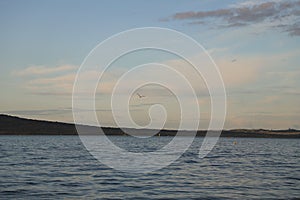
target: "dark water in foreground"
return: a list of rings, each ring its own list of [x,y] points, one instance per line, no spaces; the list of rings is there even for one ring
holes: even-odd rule
[[[278,198],[287,199],[300,197],[300,139],[261,139],[247,138],[239,139],[221,138],[218,144],[206,158],[200,160],[197,156],[198,150],[203,138],[196,138],[192,147],[177,161],[166,168],[147,174],[128,174],[111,169],[98,162],[87,152],[78,137],[74,136],[0,136],[0,199],[6,199],[10,198],[35,199],[47,198],[54,199],[70,198],[99,199],[191,199],[261,198]],[[130,137],[114,137],[113,139],[130,148],[131,141]],[[156,137],[150,140],[155,145],[171,139],[166,137]],[[149,148],[149,140],[146,147],[140,144],[140,148]],[[236,139],[237,145],[232,144]]]

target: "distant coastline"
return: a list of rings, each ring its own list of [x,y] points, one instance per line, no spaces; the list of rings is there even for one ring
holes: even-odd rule
[[[55,122],[29,119],[13,116],[2,114],[0,114],[0,135],[78,135],[76,128],[74,124],[59,122]],[[272,138],[300,138],[300,130],[289,129],[287,130],[276,130],[254,129],[234,129],[232,130],[222,130],[221,137],[239,137]],[[102,127],[102,129],[106,135],[126,135],[120,128],[106,127]],[[83,125],[80,125],[80,127],[86,135],[94,135],[99,134],[99,127],[95,127]],[[156,135],[165,136],[175,136],[177,132],[176,130],[164,130],[166,129],[158,131]],[[153,132],[153,130],[141,129],[133,129],[127,128],[132,132],[138,134],[145,135],[149,134]],[[205,137],[207,130],[200,130],[196,132],[198,137]],[[192,131],[183,131],[186,136],[190,135]]]

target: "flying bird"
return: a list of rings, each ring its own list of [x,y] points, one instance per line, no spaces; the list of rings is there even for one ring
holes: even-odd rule
[[[231,62],[236,62],[237,60],[236,59],[232,59]]]
[[[147,97],[138,93],[137,94],[139,98],[142,98]]]

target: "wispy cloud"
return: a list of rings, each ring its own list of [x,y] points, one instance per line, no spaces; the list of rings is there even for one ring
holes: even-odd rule
[[[28,115],[41,116],[56,115],[60,114],[71,113],[72,110],[69,108],[64,108],[60,109],[51,109],[33,110],[16,110],[2,111],[5,113],[13,115],[23,115],[27,116]]]
[[[73,111],[71,107],[66,107],[66,108],[48,109],[44,109],[26,110],[13,110],[1,111],[4,113],[15,115],[28,116],[26,115],[41,116],[57,115],[64,114],[70,114],[73,112],[91,112],[91,113],[95,111],[98,112],[111,112],[111,109],[109,108],[98,108],[94,110],[84,109],[75,108]],[[131,112],[133,110],[132,108]]]
[[[53,90],[57,91],[70,92],[72,91],[73,83],[75,79],[76,74],[74,73],[68,73],[70,74],[56,76],[54,77],[47,77],[35,78],[26,82],[26,88],[33,91],[41,91],[45,92]]]
[[[42,66],[34,66],[28,67],[24,69],[16,71],[12,71],[12,76],[16,76],[22,80],[21,87],[27,91],[31,94],[37,95],[64,96],[71,96],[72,94],[74,84],[76,77],[76,70],[79,67],[77,66],[67,64],[54,67]],[[107,94],[111,93],[116,81],[113,73],[108,72],[101,78],[105,80],[101,82],[101,85],[97,88],[97,92],[103,94]],[[89,70],[91,71],[87,71],[81,72],[81,80],[84,80],[88,82],[97,81],[100,75],[98,71]],[[87,91],[82,91],[83,95]]]
[[[244,26],[251,25],[255,23],[265,23],[272,28],[276,28],[287,32],[293,36],[300,36],[300,25],[299,21],[300,11],[300,1],[278,1],[272,0],[274,1],[261,2],[263,1],[251,1],[247,3],[239,4],[226,8],[207,11],[192,11],[180,12],[173,15],[170,19],[177,20],[193,20],[188,24],[198,24],[199,21],[201,25],[202,24],[209,19],[214,19],[213,23],[221,22],[216,26],[223,27],[239,27]]]
[[[254,56],[250,57],[239,56],[234,62],[226,57],[222,58],[216,58],[215,63],[217,64],[226,87],[231,88],[240,87],[246,84],[248,84],[254,81],[259,77],[262,66],[269,64],[269,61],[263,60]],[[202,78],[198,76],[195,70],[190,66],[186,63],[179,59],[180,60],[170,60],[165,63],[170,66],[171,66],[186,76],[192,85],[197,91],[202,91],[199,93],[203,93],[203,90],[206,90],[206,86],[204,82],[201,82]],[[196,57],[200,57],[197,54]],[[180,87],[180,85],[177,86]]]
[[[45,75],[62,72],[70,71],[76,69],[76,66],[70,65],[62,65],[54,67],[38,66],[31,66],[24,69],[12,71],[13,75],[20,76],[32,76],[41,75]]]
[[[22,84],[21,87],[27,91],[32,94],[51,95],[71,95],[72,89],[76,74],[75,71],[78,67],[70,64],[63,65],[59,65],[54,67],[46,66],[31,66],[20,70],[16,70],[12,71],[12,76],[15,76],[22,80]]]

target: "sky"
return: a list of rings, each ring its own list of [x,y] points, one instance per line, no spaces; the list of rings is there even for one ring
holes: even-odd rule
[[[224,128],[256,128],[279,129],[293,128],[300,129],[300,10],[300,1],[294,0],[241,0],[237,1],[229,0],[220,1],[214,0],[197,1],[193,0],[179,1],[170,0],[162,1],[115,1],[71,1],[65,0],[41,1],[1,0],[0,5],[0,87],[1,95],[0,112],[23,117],[56,121],[73,122],[72,111],[72,89],[77,71],[85,58],[94,47],[110,36],[129,29],[144,27],[159,27],[172,29],[190,36],[205,48],[219,68],[225,84],[227,96],[227,114]],[[201,95],[203,82],[192,79],[193,72],[176,57],[161,52],[143,51],[126,57],[113,64],[106,83],[111,85],[124,70],[131,69],[136,64],[158,61],[184,70],[188,75],[195,86],[202,118],[199,128],[206,129],[210,114],[210,98],[206,95]],[[180,115],[178,104],[170,92],[161,88],[145,87],[139,91],[148,98],[140,99],[134,96],[130,102],[133,119],[140,125],[149,124],[148,108],[154,104],[161,104],[165,106],[168,116],[165,128],[177,128]],[[96,110],[101,115],[105,126],[114,126],[109,100],[111,88],[98,94],[96,100]]]

